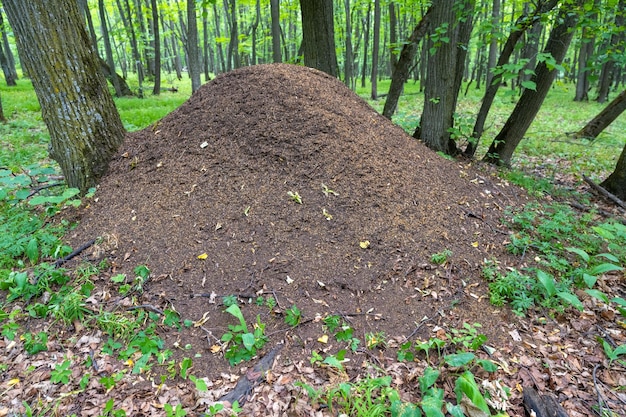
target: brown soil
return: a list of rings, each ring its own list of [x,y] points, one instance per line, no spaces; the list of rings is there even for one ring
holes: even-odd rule
[[[517,191],[458,162],[447,161],[404,133],[338,81],[316,70],[290,65],[268,65],[244,68],[219,77],[196,92],[185,104],[153,126],[130,135],[98,189],[97,199],[84,215],[72,240],[77,244],[97,236],[109,236],[116,244],[108,254],[116,271],[131,275],[135,265],[146,264],[153,274],[141,301],[162,308],[175,308],[183,319],[209,318],[204,327],[170,335],[203,355],[194,371],[211,378],[228,366],[223,357],[208,352],[215,339],[207,341],[207,329],[218,338],[233,321],[219,304],[222,296],[235,294],[244,302],[259,295],[276,297],[279,306],[266,318],[267,308],[251,307],[243,312],[252,323],[257,312],[269,323],[270,347],[285,339],[284,357],[300,358],[323,346],[316,341],[321,334],[320,326],[304,326],[285,332],[280,313],[295,303],[306,319],[336,313],[350,318],[361,341],[365,332],[383,331],[390,337],[408,336],[425,316],[436,324],[444,315],[458,318],[450,323],[481,322],[491,338],[498,338],[503,312],[488,305],[479,273],[484,258],[503,257],[502,244],[508,235],[499,226],[503,207],[517,203]],[[446,250],[453,254],[446,265],[438,268],[430,262],[431,255]],[[301,195],[302,205],[291,199],[289,192]],[[210,304],[209,293],[216,293],[218,304]]]

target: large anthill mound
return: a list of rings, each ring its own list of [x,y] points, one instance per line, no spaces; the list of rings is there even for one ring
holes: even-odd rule
[[[97,191],[97,199],[85,213],[73,239],[76,245],[95,236],[108,236],[104,247],[116,270],[131,275],[134,267],[145,263],[153,273],[142,300],[159,308],[174,307],[184,319],[198,320],[208,312],[203,331],[196,327],[171,336],[191,345],[204,359],[194,362],[196,373],[210,376],[225,366],[223,357],[208,352],[207,330],[219,338],[233,318],[224,313],[220,296],[234,294],[246,300],[252,295],[277,296],[278,313],[261,316],[270,333],[282,328],[280,310],[296,304],[307,318],[335,312],[353,320],[356,336],[363,340],[363,332],[383,330],[389,336],[409,335],[425,315],[436,325],[438,315],[488,324],[501,319],[481,296],[480,265],[484,258],[500,254],[505,235],[498,228],[502,209],[511,203],[501,186],[462,164],[438,156],[378,114],[339,81],[316,70],[291,65],[263,65],[240,69],[223,75],[203,86],[182,106],[150,128],[130,134]],[[294,331],[273,333],[269,346],[286,339],[285,355],[308,354],[319,347],[320,326],[303,325]],[[432,254],[451,251],[447,264],[437,268],[430,262]],[[252,306],[243,313],[252,321],[255,313],[269,311]],[[210,304],[206,294],[216,293],[218,304]]]

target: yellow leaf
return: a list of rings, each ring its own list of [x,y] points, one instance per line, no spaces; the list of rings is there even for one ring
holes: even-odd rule
[[[318,342],[326,344],[327,342],[328,344],[328,337],[329,339],[328,335],[322,335],[319,339],[318,337]]]
[[[197,256],[198,259],[203,260],[207,259],[208,257],[207,253],[203,253],[203,254]]]
[[[216,353],[217,353],[221,350],[221,346],[217,345],[213,345],[210,347],[210,351],[215,354]]]
[[[19,378],[15,378],[13,379],[12,379],[7,382],[7,386],[10,387],[14,386],[20,383],[20,379]]]
[[[366,241],[361,241],[359,244],[362,249],[366,249],[370,247],[370,241],[368,240],[364,240]]]
[[[134,366],[134,361],[130,358],[126,360],[125,363],[127,366],[132,367]]]
[[[474,241],[471,245],[475,248],[477,248],[479,246],[479,242],[477,240],[475,243]]]

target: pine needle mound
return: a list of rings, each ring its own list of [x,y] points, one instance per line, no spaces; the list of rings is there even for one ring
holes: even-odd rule
[[[281,63],[243,68],[220,76],[203,86],[183,105],[150,128],[130,134],[97,191],[97,199],[85,213],[73,239],[77,245],[95,236],[114,236],[116,244],[106,249],[117,270],[129,272],[139,263],[149,266],[153,278],[143,297],[154,304],[172,304],[183,318],[197,320],[210,309],[212,327],[226,327],[227,319],[219,306],[210,307],[202,294],[275,295],[281,308],[297,304],[307,318],[334,312],[378,314],[375,320],[366,315],[354,322],[364,331],[383,330],[390,336],[409,335],[419,319],[456,300],[463,320],[499,321],[487,301],[468,296],[461,283],[480,283],[473,291],[481,295],[480,266],[484,258],[502,255],[502,243],[506,238],[498,219],[516,191],[460,162],[443,159],[384,118],[339,81],[316,70]],[[319,335],[319,329],[300,328],[300,343],[284,354],[310,348]],[[447,263],[436,270],[430,256],[446,250],[451,252]],[[207,374],[219,369],[224,360],[206,353]],[[206,338],[202,331],[192,329],[184,338]],[[209,349],[206,340],[197,342],[197,349]]]

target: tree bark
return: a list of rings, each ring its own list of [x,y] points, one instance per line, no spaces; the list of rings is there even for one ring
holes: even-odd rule
[[[354,78],[354,60],[352,40],[352,28],[351,9],[350,0],[344,0],[344,8],[346,16],[346,32],[344,64],[344,71],[345,79],[344,81],[347,86],[352,89],[355,87],[353,82]]]
[[[595,35],[593,30],[590,30],[590,26],[584,21],[581,36],[580,44],[577,67],[578,65],[576,80],[576,91],[574,101],[588,101],[589,99],[588,93],[590,89],[589,75],[593,65],[591,61],[593,57],[595,42]],[[597,12],[593,12],[588,16],[592,23],[596,23],[598,16]],[[594,0],[593,10],[597,10],[599,6],[598,0]]]
[[[383,114],[387,118],[391,119],[397,108],[397,104],[405,83],[408,80],[410,67],[416,57],[418,49],[418,44],[429,29],[429,25],[432,7],[432,5],[416,26],[403,47],[393,73],[390,88],[384,105]]]
[[[2,104],[1,95],[0,98],[0,123],[7,123],[7,120],[4,114]]]
[[[96,184],[106,171],[110,160],[123,140],[125,131],[103,75],[99,69],[98,56],[92,48],[75,0],[32,0],[27,2],[19,0],[4,0],[3,3],[15,35],[22,63],[31,77],[42,111],[42,117],[50,132],[51,140],[50,156],[59,163],[69,186],[78,188],[84,193]],[[49,51],[63,51],[62,60],[60,55]]]
[[[363,60],[361,74],[361,87],[365,89],[366,81],[367,64],[368,60],[367,59],[369,55],[369,48],[370,26],[371,4],[369,1],[367,6],[366,16],[362,21],[364,28],[363,32],[364,34],[364,39]]]
[[[473,1],[467,0],[442,0],[433,4],[430,41],[430,54],[427,64],[426,86],[424,96],[424,105],[420,123],[414,133],[414,137],[421,140],[431,149],[453,155],[457,153],[456,145],[451,136],[450,130],[454,125],[454,113],[464,66],[465,54],[459,52],[463,43],[460,33],[465,33],[466,29],[463,20],[468,19],[471,31],[471,20],[466,13],[468,9],[473,9]]]
[[[597,115],[573,136],[579,138],[594,139],[619,116],[626,110],[626,90],[624,90],[613,100]]]
[[[533,79],[537,90],[525,89],[519,101],[502,129],[491,144],[485,157],[484,161],[494,164],[509,166],[513,153],[535,117],[543,102],[557,73],[557,68],[547,65],[544,60],[537,65]],[[553,28],[548,39],[544,52],[552,55],[556,64],[560,65],[564,58],[573,35],[572,29],[578,20],[577,14],[569,12],[571,5],[563,5],[559,11],[556,24]]]
[[[613,51],[609,54],[608,59],[602,67],[598,89],[598,94],[596,101],[603,104],[608,98],[610,87],[615,77],[617,71],[616,58],[621,60],[624,53],[624,40],[625,36],[624,32],[626,9],[626,0],[619,0],[616,9],[613,32],[610,41],[610,47]]]
[[[617,162],[615,169],[612,174],[603,181],[600,185],[608,191],[623,201],[626,201],[626,143]]]
[[[10,69],[8,60],[5,54],[4,49],[2,46],[2,43],[0,43],[0,65],[2,69],[5,79],[7,86],[16,86],[17,84],[15,79]]]
[[[201,85],[201,74],[202,70],[200,62],[198,42],[198,33],[196,13],[195,0],[187,0],[187,42],[186,42],[188,61],[188,69],[192,85],[192,93],[196,91]]]
[[[374,14],[373,37],[372,58],[371,81],[371,96],[372,100],[376,100],[378,95],[377,92],[378,67],[380,48],[380,24],[381,19],[380,0],[374,0]]]
[[[5,28],[3,16],[3,11],[0,7],[0,32],[2,39],[2,43],[4,47],[5,56],[7,60],[7,66],[13,80],[17,80],[18,78],[16,69],[15,62],[8,39],[8,37]],[[8,79],[7,82],[8,85]]]
[[[305,66],[316,68],[329,74],[334,77],[338,77],[338,68],[334,36],[333,0],[300,0],[300,4],[302,21],[304,62]]]
[[[118,84],[121,92],[121,96],[132,96],[133,94],[125,79],[115,72],[111,70],[106,61],[100,57],[98,57],[100,69],[107,80],[114,86],[114,82]]]
[[[153,30],[154,44],[154,85],[152,95],[159,95],[161,86],[161,53],[159,24],[159,20],[158,5],[157,0],[151,0],[151,6]]]
[[[115,71],[115,63],[113,57],[112,49],[109,35],[107,18],[106,11],[104,4],[104,0],[98,0],[98,6],[101,24],[101,30],[105,48],[105,57],[107,65],[112,73],[116,72]],[[116,96],[119,97],[123,96],[122,90],[117,77],[111,77],[112,84],[114,88]]]
[[[270,0],[271,14],[271,25],[272,47],[272,52],[273,62],[278,63],[282,62],[281,46],[280,41],[281,32],[280,29],[280,5],[279,0]]]
[[[487,74],[486,85],[489,86],[492,82],[493,78],[493,74],[492,72],[496,64],[498,56],[498,41],[497,34],[500,28],[501,0],[493,0],[492,4],[491,19],[492,28],[490,41],[489,44],[488,60],[487,65]]]
[[[527,29],[533,26],[534,22],[541,18],[541,16],[556,7],[558,0],[549,0],[538,4],[532,15],[523,15],[516,21],[515,28],[509,35],[501,52],[496,67],[501,67],[507,63],[515,49],[515,45]],[[498,90],[502,83],[502,74],[496,74],[487,86],[474,126],[472,136],[464,152],[467,157],[473,157],[476,151],[479,142],[484,130],[484,126],[490,109],[492,105]]]

